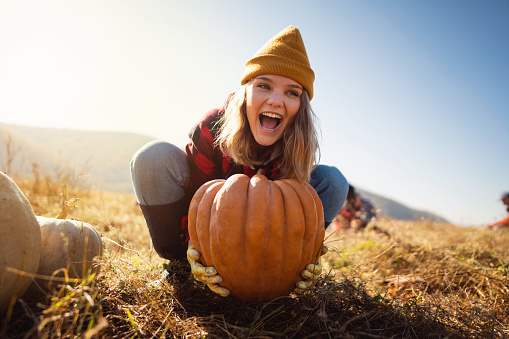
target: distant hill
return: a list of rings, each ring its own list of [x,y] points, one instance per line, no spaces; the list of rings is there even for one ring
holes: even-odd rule
[[[32,163],[37,163],[40,169],[49,173],[61,171],[73,171],[77,174],[88,176],[87,180],[96,183],[99,189],[104,190],[132,192],[129,169],[129,163],[132,156],[140,147],[154,138],[130,133],[84,131],[65,129],[42,128],[14,125],[0,124],[0,170],[7,171],[8,152],[6,146],[10,136],[11,140],[11,151],[14,155],[10,170],[13,174],[24,175],[30,175],[33,168]]]
[[[393,200],[371,193],[362,189],[360,189],[356,186],[356,191],[362,196],[370,200],[374,204],[375,208],[379,210],[379,214],[388,218],[402,220],[415,220],[426,219],[431,220],[437,222],[449,222],[441,217],[429,212],[413,209]]]
[[[129,168],[129,163],[133,154],[142,146],[155,138],[136,134],[128,133],[85,131],[65,129],[43,128],[4,124],[0,123],[0,170],[23,176],[31,176],[35,162],[41,172],[51,173],[70,172],[87,176],[87,182],[92,183],[102,190],[132,192]],[[393,200],[359,189],[360,194],[371,200],[382,215],[391,218],[403,220],[416,220],[424,218],[436,221],[444,221],[444,219],[431,213],[415,210]],[[6,150],[9,143],[10,151]]]

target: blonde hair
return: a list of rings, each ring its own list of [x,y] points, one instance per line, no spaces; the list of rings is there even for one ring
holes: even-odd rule
[[[311,108],[307,91],[304,89],[301,95],[300,107],[293,123],[285,131],[281,139],[276,142],[270,160],[274,159],[282,155],[282,159],[279,164],[281,179],[291,178],[303,182],[308,182],[319,153],[318,135],[315,127],[316,117]],[[234,94],[227,104],[223,118],[219,121],[221,125],[215,141],[220,150],[238,164],[251,167],[262,164],[252,158],[252,148],[256,142],[251,132],[246,112],[246,83]]]

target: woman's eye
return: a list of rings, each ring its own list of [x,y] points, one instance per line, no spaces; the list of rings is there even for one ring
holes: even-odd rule
[[[289,91],[289,93],[288,91],[289,95],[298,97],[299,95],[299,93],[295,91]]]
[[[259,84],[258,87],[260,88],[269,90],[270,89],[269,85],[265,84]]]

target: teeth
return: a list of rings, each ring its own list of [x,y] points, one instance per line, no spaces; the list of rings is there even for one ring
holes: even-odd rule
[[[281,115],[273,113],[264,112],[260,114],[266,116],[267,116],[271,118],[281,119],[282,117]]]

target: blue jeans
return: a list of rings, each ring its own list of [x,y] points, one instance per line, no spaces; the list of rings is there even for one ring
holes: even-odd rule
[[[189,187],[190,175],[189,169],[184,151],[177,147],[165,141],[152,141],[138,150],[133,157],[131,163],[131,174],[134,191],[140,205],[149,206],[165,205],[175,203],[184,198]],[[316,191],[323,205],[324,212],[325,228],[329,225],[339,212],[346,198],[348,190],[348,182],[340,171],[335,167],[323,165],[318,165],[311,174],[310,184]]]
[[[322,203],[324,211],[325,229],[329,225],[339,212],[345,201],[349,186],[347,180],[343,175],[336,167],[323,165],[318,165],[311,174],[310,184],[316,191]]]

